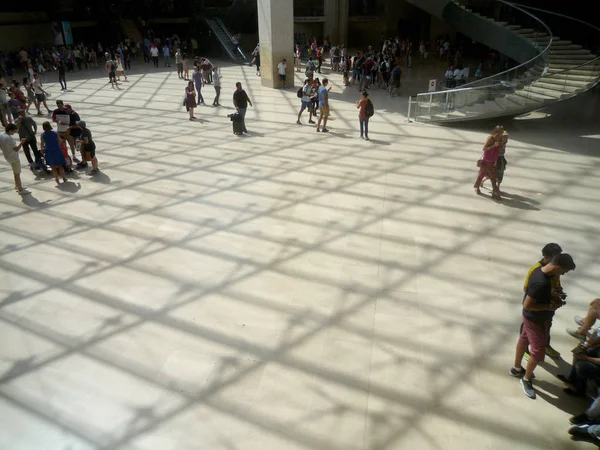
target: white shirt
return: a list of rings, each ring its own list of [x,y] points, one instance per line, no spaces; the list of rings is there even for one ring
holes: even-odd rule
[[[216,87],[220,87],[221,85],[220,79],[222,78],[222,75],[215,71],[212,72],[213,80],[213,86]]]
[[[285,75],[286,74],[287,64],[282,62],[280,62],[277,67],[278,67],[280,76],[281,75]]]
[[[454,77],[454,72],[450,69],[445,72],[445,78],[449,79],[453,79]]]
[[[36,79],[35,79],[32,84],[34,91],[34,93],[39,95],[44,93],[42,89],[42,85],[39,79],[40,78]]]
[[[0,88],[0,103],[3,103],[1,104],[5,105],[7,104],[9,100],[8,94],[5,89],[6,88]]]
[[[14,148],[17,147],[17,144],[13,137],[5,133],[0,135],[0,147],[2,150],[4,157],[8,163],[12,164],[15,162],[19,161],[19,157],[18,153],[14,151]]]
[[[152,47],[150,50],[152,57],[158,57],[159,52],[157,47]]]
[[[456,68],[453,74],[455,79],[461,79],[462,77],[462,70]]]

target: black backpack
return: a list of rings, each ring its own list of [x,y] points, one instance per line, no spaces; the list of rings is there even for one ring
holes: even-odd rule
[[[303,89],[304,85],[302,88],[301,86],[297,92],[297,97],[299,98],[303,98]]]
[[[369,99],[365,109],[365,110],[367,117],[371,118],[374,114],[374,106],[370,99]]]

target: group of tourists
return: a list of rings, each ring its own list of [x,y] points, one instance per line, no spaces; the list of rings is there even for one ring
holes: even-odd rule
[[[91,133],[86,123],[72,107],[61,100],[56,100],[56,108],[52,113],[52,119],[43,122],[38,146],[38,123],[28,115],[25,109],[20,110],[18,116],[13,122],[7,123],[4,127],[4,132],[0,137],[0,145],[5,159],[11,167],[13,172],[16,191],[22,196],[31,192],[23,187],[21,179],[21,164],[19,153],[22,149],[32,172],[51,173],[57,185],[68,180],[66,175],[72,172],[74,162],[77,170],[87,171],[89,161],[92,168],[89,174],[93,175],[99,172],[98,161],[96,157],[96,146]],[[19,135],[19,142],[15,141],[14,135]]]

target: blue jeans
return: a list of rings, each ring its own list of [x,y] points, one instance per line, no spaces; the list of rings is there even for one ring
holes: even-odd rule
[[[245,123],[245,117],[247,109],[245,108],[238,108],[238,112],[240,115],[242,123],[242,129],[244,132],[248,132],[247,131]]]
[[[600,417],[600,397],[599,395],[585,412],[587,416],[591,419],[599,419]]]
[[[202,87],[202,85],[195,85],[196,89],[198,93],[198,99],[197,103],[198,105],[205,102],[204,101],[201,91]]]
[[[364,136],[367,137],[368,137],[368,126],[369,118],[365,119],[359,119],[360,125],[360,135],[363,136],[363,129],[364,131]]]
[[[587,381],[593,378],[596,378],[600,376],[600,366],[590,362],[581,360],[574,360],[569,378],[576,390],[580,394],[585,394],[587,390]]]
[[[170,66],[170,55],[166,55],[164,56],[165,62],[165,66]]]

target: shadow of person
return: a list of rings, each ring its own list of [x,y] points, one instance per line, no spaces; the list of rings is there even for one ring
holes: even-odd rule
[[[496,199],[496,203],[497,202],[509,207],[523,210],[540,211],[541,209],[534,205],[530,203],[516,199],[504,196],[500,199]]]
[[[60,190],[65,192],[74,193],[78,192],[81,188],[81,184],[79,183],[75,183],[70,181],[66,181],[56,186],[56,188]]]
[[[26,205],[31,208],[42,208],[48,206],[49,200],[43,201],[45,202],[41,202],[32,194],[28,194],[30,195],[22,196],[22,203]]]
[[[516,200],[529,203],[533,205],[539,205],[540,203],[536,200],[522,196],[517,194],[513,194],[505,192],[503,192],[502,197],[513,200]]]
[[[379,140],[373,139],[369,139],[371,140],[367,141],[375,145],[390,145],[392,144],[388,141]]]
[[[547,372],[556,377],[559,373],[563,375],[568,376],[571,370],[571,364],[566,361],[561,357],[551,359],[556,363],[556,366],[550,364],[546,361],[539,363],[540,367],[544,368]]]
[[[249,137],[264,137],[265,135],[264,133],[258,132],[251,130],[250,129],[248,133],[242,135],[242,136]]]
[[[108,175],[103,172],[98,172],[94,173],[90,173],[90,180],[94,182],[105,184],[110,184],[112,180],[111,179]]]
[[[568,395],[561,387],[543,380],[539,381],[536,380],[535,384],[537,397],[538,396],[550,404],[563,411],[571,415],[576,415],[582,413],[589,405],[589,401],[584,397],[576,397]]]

